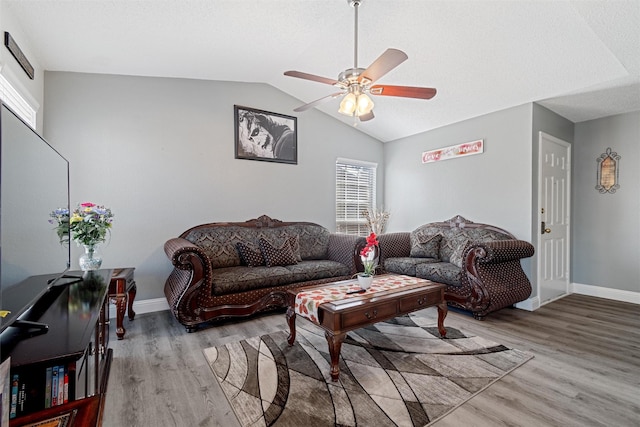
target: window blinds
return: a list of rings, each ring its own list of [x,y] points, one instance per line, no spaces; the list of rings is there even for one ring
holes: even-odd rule
[[[375,206],[376,182],[376,164],[339,159],[336,163],[336,231],[349,234],[364,235],[368,234],[368,226],[362,212]]]

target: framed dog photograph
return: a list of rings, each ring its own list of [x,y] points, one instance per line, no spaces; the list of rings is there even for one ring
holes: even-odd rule
[[[297,164],[297,121],[296,117],[235,105],[234,106],[235,130],[235,158],[266,161],[293,164]]]

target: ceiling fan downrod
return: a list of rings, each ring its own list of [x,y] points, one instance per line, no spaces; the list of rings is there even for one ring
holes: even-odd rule
[[[357,73],[358,67],[358,10],[362,0],[346,0],[354,9],[354,66],[353,68],[354,76],[357,76],[356,71]]]

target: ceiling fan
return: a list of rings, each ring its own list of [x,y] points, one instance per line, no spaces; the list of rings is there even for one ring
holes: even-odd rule
[[[294,109],[297,112],[305,111],[322,103],[340,96],[344,95],[340,105],[339,112],[346,115],[357,117],[362,121],[367,121],[374,118],[373,109],[374,103],[368,95],[404,97],[423,99],[430,99],[436,95],[436,89],[420,87],[381,85],[373,85],[377,80],[409,58],[405,53],[397,49],[389,48],[381,55],[366,69],[359,68],[357,63],[358,57],[358,8],[363,0],[347,0],[348,4],[355,9],[354,52],[354,67],[341,72],[336,80],[298,71],[286,71],[283,75],[309,80],[334,86],[341,90]]]

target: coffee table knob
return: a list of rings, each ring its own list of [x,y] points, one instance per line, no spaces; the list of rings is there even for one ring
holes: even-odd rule
[[[368,320],[369,319],[376,318],[378,313],[377,314],[377,309],[374,309],[371,315],[368,311],[364,313]]]

